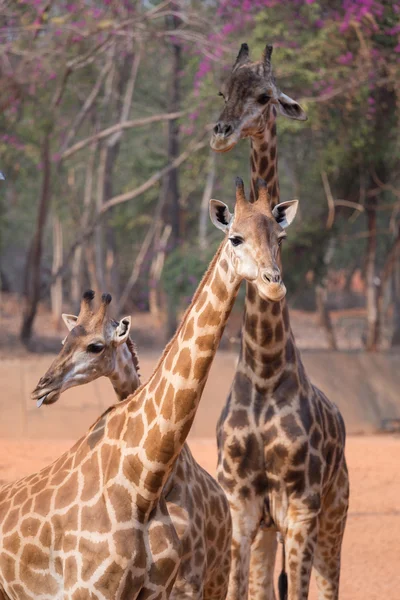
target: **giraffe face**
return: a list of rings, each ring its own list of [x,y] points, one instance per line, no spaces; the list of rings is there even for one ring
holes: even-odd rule
[[[63,319],[70,331],[64,340],[62,349],[46,373],[39,381],[38,385],[32,393],[32,398],[36,400],[38,408],[43,404],[53,404],[58,400],[62,392],[72,387],[90,382],[101,376],[109,376],[115,369],[117,347],[127,342],[131,324],[131,317],[125,317],[118,322],[106,316],[105,310],[102,306],[97,314],[86,310],[78,316],[70,315],[63,315]]]
[[[210,145],[213,150],[219,152],[226,152],[232,149],[237,143],[242,138],[260,135],[268,122],[275,119],[276,112],[293,119],[306,120],[307,116],[298,103],[279,90],[273,77],[270,60],[273,47],[267,46],[261,61],[250,63],[247,45],[243,44],[229,78],[223,84],[219,93],[224,98],[225,106],[214,128]]]
[[[285,230],[295,217],[298,204],[297,200],[281,203],[271,211],[268,200],[266,188],[261,186],[258,200],[253,203],[248,202],[242,194],[237,195],[235,213],[231,215],[228,208],[224,203],[217,200],[210,200],[210,210],[213,223],[228,235],[230,256],[233,267],[239,277],[255,284],[261,297],[270,301],[280,301],[286,296],[286,288],[282,280],[280,265],[280,245],[286,237]]]

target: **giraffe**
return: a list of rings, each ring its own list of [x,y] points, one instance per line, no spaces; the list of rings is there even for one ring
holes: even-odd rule
[[[195,460],[186,442],[176,461],[171,474],[164,487],[163,494],[168,510],[182,546],[182,555],[177,576],[170,597],[174,599],[182,598],[224,600],[226,596],[230,569],[231,521],[229,506],[225,495],[218,483]],[[94,292],[89,290],[83,294],[84,311],[78,316],[63,314],[62,318],[70,332],[63,343],[63,348],[43,377],[45,388],[51,390],[50,398],[43,396],[41,380],[33,395],[39,395],[38,404],[55,402],[65,389],[105,376],[109,378],[119,401],[123,401],[140,386],[138,354],[130,335],[131,317],[125,317],[119,322],[113,320],[101,305],[99,315],[93,309]],[[110,294],[103,294],[102,302],[107,308],[111,301]],[[84,326],[85,334],[75,335],[75,327]],[[123,329],[123,336],[116,333]]]
[[[266,300],[283,296],[285,289],[281,280],[271,273],[278,237],[282,235],[286,212],[293,217],[293,203],[282,204],[279,213],[273,213],[262,197],[267,192],[263,189],[258,202],[251,205],[246,202],[243,182],[238,178],[236,185],[236,202],[234,219],[225,203],[215,200],[209,202],[212,222],[226,233],[183,318],[175,335],[166,347],[150,379],[131,396],[108,409],[73,447],[51,465],[37,473],[0,488],[0,591],[7,600],[56,599],[70,600],[87,599],[165,599],[170,594],[179,566],[179,542],[162,496],[162,491],[191,427],[222,333],[243,279],[253,280],[259,294]],[[75,335],[84,334],[84,326],[74,327]],[[52,393],[44,386],[41,391],[43,395]],[[234,235],[231,228],[232,220],[235,226]]]
[[[214,128],[210,144],[212,149],[217,152],[229,152],[241,138],[251,137],[251,200],[255,199],[257,192],[257,183],[259,179],[266,181],[273,206],[279,202],[279,187],[277,165],[276,117],[278,113],[288,118],[303,121],[307,120],[307,115],[297,102],[279,90],[272,72],[271,60],[272,46],[267,45],[260,61],[251,62],[249,56],[249,46],[244,43],[241,47],[229,78],[222,85],[219,94],[224,100],[225,106]]]
[[[277,547],[276,531],[283,543],[282,549],[284,569],[279,580],[280,598],[307,599],[312,563],[316,574],[320,600],[338,599],[341,547],[348,507],[349,483],[344,451],[345,441],[344,423],[339,411],[310,381],[305,372],[290,326],[287,302],[265,302],[251,282],[247,282],[240,355],[230,393],[217,425],[218,459],[218,479],[228,496],[233,521],[232,561],[228,600],[249,596],[257,600],[274,598],[273,572]],[[272,46],[267,45],[260,61],[250,62],[248,44],[242,44],[231,74],[220,90],[226,103],[212,134],[211,147],[218,152],[227,152],[243,137],[251,137],[251,201],[256,197],[259,178],[265,179],[269,190],[271,208],[279,211],[279,185],[277,172],[276,113],[302,121],[308,118],[299,104],[280,91],[272,74],[271,60]],[[276,262],[280,270],[280,257]]]

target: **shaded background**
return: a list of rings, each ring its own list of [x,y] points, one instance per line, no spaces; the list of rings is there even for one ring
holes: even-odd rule
[[[278,117],[279,174],[282,200],[300,198],[300,211],[283,247],[284,273],[295,336],[311,378],[342,409],[349,434],[347,451],[353,490],[348,529],[345,536],[342,599],[398,598],[400,537],[399,427],[400,261],[400,179],[399,116],[400,78],[400,10],[397,2],[378,0],[244,0],[161,2],[125,0],[0,0],[0,168],[6,179],[0,183],[0,481],[8,481],[46,465],[71,444],[115,398],[110,384],[103,380],[68,391],[54,407],[37,410],[28,395],[48,367],[65,334],[60,314],[77,312],[81,293],[88,288],[112,293],[114,315],[133,314],[133,331],[145,379],[184,311],[221,237],[208,221],[208,200],[213,196],[233,205],[235,176],[240,174],[248,185],[250,144],[244,140],[229,154],[215,155],[209,148],[210,130],[223,106],[217,94],[221,81],[227,76],[242,42],[249,43],[252,57],[258,60],[266,43],[274,44],[273,67],[280,89],[301,103],[310,118],[304,124]],[[228,324],[191,435],[192,448],[201,463],[215,473],[214,427],[235,370],[244,293],[243,289]]]

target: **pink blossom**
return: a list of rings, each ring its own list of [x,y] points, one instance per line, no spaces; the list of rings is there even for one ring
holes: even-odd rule
[[[350,64],[353,60],[353,54],[350,52],[348,52],[342,55],[337,58],[337,62],[342,65],[346,65]]]

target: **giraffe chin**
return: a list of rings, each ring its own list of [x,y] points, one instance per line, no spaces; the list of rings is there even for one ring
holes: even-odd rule
[[[234,141],[230,135],[230,138],[223,138],[219,135],[213,135],[210,141],[210,145],[212,150],[219,153],[224,153],[228,152],[233,149],[236,145],[238,141],[235,136]]]
[[[280,302],[285,298],[287,290],[284,284],[277,284],[273,283],[268,285],[258,285],[258,292],[263,299],[267,301],[274,302]]]

